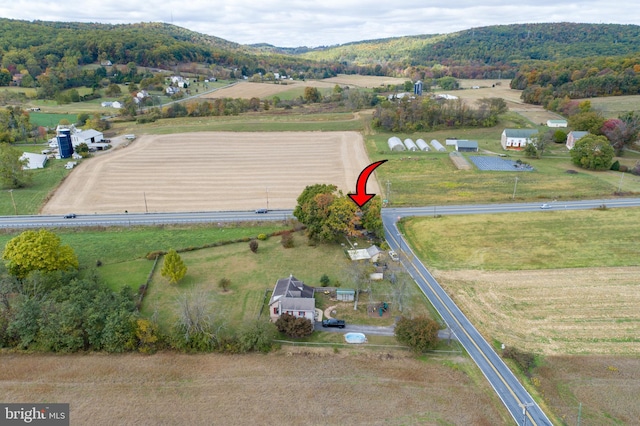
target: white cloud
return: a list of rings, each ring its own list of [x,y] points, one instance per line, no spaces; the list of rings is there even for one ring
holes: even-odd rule
[[[161,22],[171,23],[191,30],[244,44],[263,42],[286,47],[331,45],[364,40],[407,35],[447,33],[481,26],[533,22],[578,22],[631,24],[640,22],[640,8],[629,7],[629,3],[613,0],[605,3],[593,1],[579,2],[564,0],[527,0],[516,4],[502,0],[489,0],[446,2],[408,0],[398,4],[389,1],[367,0],[326,0],[322,2],[291,0],[286,2],[269,0],[256,1],[240,0],[217,2],[194,0],[188,2],[172,0],[162,2],[133,0],[125,2],[110,2],[87,0],[80,5],[69,0],[58,0],[54,2],[47,0],[14,0],[0,5],[0,17],[28,20],[96,22],[112,23]]]

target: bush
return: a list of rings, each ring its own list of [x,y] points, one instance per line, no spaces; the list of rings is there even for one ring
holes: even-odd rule
[[[284,248],[293,248],[295,245],[292,233],[290,232],[286,232],[288,233],[283,233],[281,238],[281,243]]]
[[[618,160],[617,160],[611,165],[610,170],[615,171],[619,171],[620,169],[620,164]]]
[[[326,287],[329,285],[330,281],[329,277],[325,274],[323,274],[320,279],[320,283],[322,284],[322,287]]]
[[[628,167],[626,165],[622,165],[622,163],[619,167],[618,171],[622,172],[626,172],[628,171]]]
[[[275,324],[278,330],[290,337],[296,338],[308,336],[313,333],[313,325],[309,319],[296,317],[290,314],[284,313],[280,317]]]
[[[257,240],[251,240],[249,243],[249,247],[250,249],[253,253],[257,253],[259,245]]]
[[[395,334],[398,341],[408,346],[416,352],[419,353],[435,348],[438,343],[438,332],[440,328],[439,324],[430,318],[423,316],[411,319],[402,316],[396,325]]]
[[[502,357],[514,360],[523,373],[530,376],[532,370],[535,365],[535,357],[533,354],[521,351],[514,347],[506,347],[503,351]]]
[[[257,236],[257,238],[258,240],[263,241],[267,240],[268,236],[266,234],[262,233]]]
[[[149,252],[146,256],[146,259],[151,260],[155,260],[157,257],[162,256],[166,254],[164,251],[158,250],[157,251],[153,251]]]

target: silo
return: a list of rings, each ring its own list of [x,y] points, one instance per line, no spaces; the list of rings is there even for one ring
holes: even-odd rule
[[[416,142],[417,147],[421,150],[424,151],[429,151],[430,149],[427,143],[422,139],[417,139]]]
[[[72,156],[73,152],[73,147],[71,137],[71,133],[70,129],[61,129],[57,136],[57,140],[58,144],[59,154],[61,158],[68,158]]]
[[[409,151],[417,151],[417,147],[413,140],[409,138],[408,138],[404,140],[404,144]]]
[[[404,151],[405,147],[402,142],[399,138],[394,136],[388,139],[388,145],[390,150],[393,151]]]

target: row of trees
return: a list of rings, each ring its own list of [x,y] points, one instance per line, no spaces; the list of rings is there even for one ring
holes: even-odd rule
[[[440,100],[425,97],[411,100],[403,98],[395,102],[385,101],[376,108],[373,118],[373,126],[387,131],[400,132],[409,132],[440,129],[445,128],[472,127],[491,127],[497,124],[499,114],[506,112],[507,108],[505,101],[500,98],[485,98],[477,101],[477,108],[473,108],[460,100]]]

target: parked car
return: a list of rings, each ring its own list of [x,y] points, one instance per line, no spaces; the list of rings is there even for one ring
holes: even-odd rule
[[[399,257],[397,253],[393,250],[389,251],[389,257],[394,261],[399,261]]]
[[[260,208],[262,209],[256,209],[255,212],[257,214],[261,214],[268,213],[268,209],[264,208]]]
[[[76,214],[74,213],[70,213],[65,215],[64,216],[65,219],[69,219],[76,218]]]
[[[333,327],[344,328],[346,324],[344,320],[335,319],[333,318],[329,318],[331,319],[326,319],[322,321],[322,326],[325,327]]]

